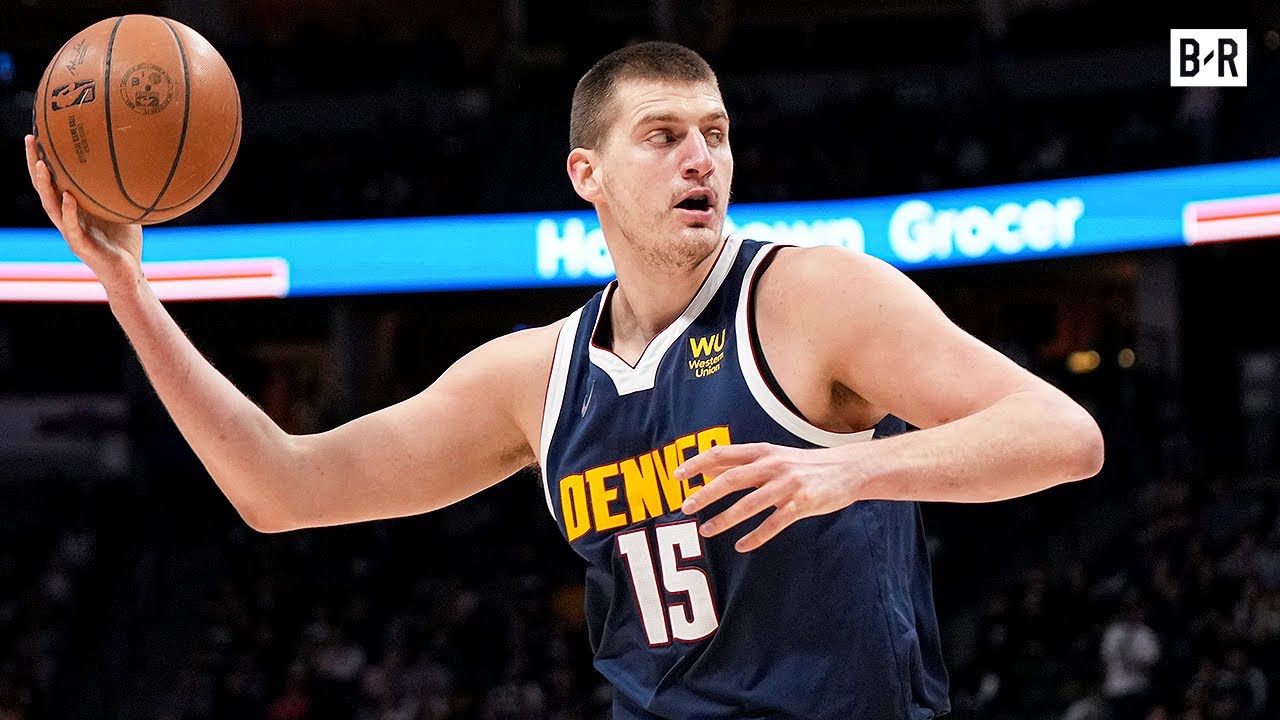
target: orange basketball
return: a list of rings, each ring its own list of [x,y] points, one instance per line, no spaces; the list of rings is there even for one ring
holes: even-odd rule
[[[152,224],[174,219],[203,202],[223,181],[237,153],[241,134],[241,109],[236,81],[222,57],[206,39],[187,26],[170,19],[147,15],[126,15],[97,22],[70,39],[49,63],[37,90],[33,121],[38,153],[60,190],[70,191],[84,210],[107,221]]]

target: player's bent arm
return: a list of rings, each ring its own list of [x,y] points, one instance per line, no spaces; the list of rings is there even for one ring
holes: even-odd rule
[[[556,326],[526,331],[496,340],[466,355],[429,388],[417,396],[326,433],[306,436],[288,435],[198,352],[156,297],[148,283],[140,277],[134,283],[108,292],[110,304],[169,414],[217,484],[251,528],[269,532],[410,514],[437,508],[490,486],[534,460],[529,437],[536,437],[546,380],[554,346]]]
[[[807,310],[800,319],[809,338],[822,338],[816,345],[827,366],[827,376],[872,404],[923,429],[917,432],[846,450],[862,464],[863,498],[980,502],[1014,497],[1097,474],[1103,461],[1103,442],[1094,418],[1068,396],[954,325],[927,295],[898,270],[875,258],[835,248],[784,250],[761,284],[761,303],[769,297]],[[776,273],[771,291],[768,278]]]

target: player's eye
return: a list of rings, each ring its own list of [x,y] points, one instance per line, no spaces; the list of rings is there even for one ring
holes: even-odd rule
[[[669,144],[676,141],[675,135],[669,131],[662,130],[652,133],[649,137],[649,141],[659,144]]]
[[[706,139],[709,145],[717,145],[723,142],[726,138],[726,134],[721,130],[717,129],[713,129],[706,133]]]

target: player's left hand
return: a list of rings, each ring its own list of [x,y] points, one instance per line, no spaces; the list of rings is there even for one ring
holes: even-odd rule
[[[748,494],[701,525],[700,532],[705,537],[714,536],[772,507],[775,511],[755,529],[740,539],[734,547],[742,553],[756,549],[798,520],[839,510],[859,499],[870,473],[850,458],[847,448],[800,449],[763,443],[715,446],[689,459],[674,472],[681,479],[703,474],[712,479],[683,502],[682,511],[691,515],[734,492],[751,489]]]

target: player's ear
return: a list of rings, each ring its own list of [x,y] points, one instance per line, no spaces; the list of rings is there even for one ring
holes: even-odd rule
[[[600,192],[599,182],[595,174],[595,154],[590,150],[583,148],[575,148],[570,153],[567,160],[567,172],[577,194],[585,200],[594,203],[597,199]]]

